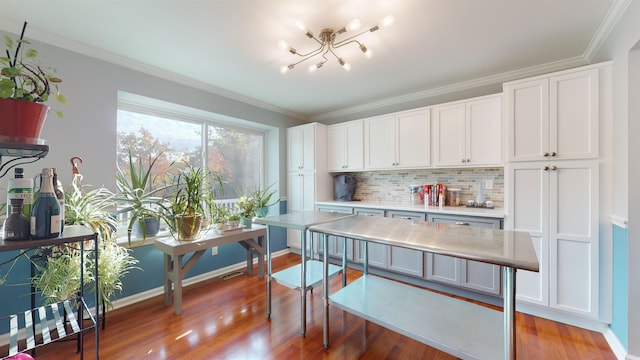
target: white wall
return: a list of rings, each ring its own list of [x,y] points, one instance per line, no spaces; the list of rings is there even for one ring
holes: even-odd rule
[[[115,190],[115,166],[117,91],[124,91],[219,114],[229,117],[247,120],[274,127],[268,136],[267,161],[272,172],[267,177],[272,182],[276,179],[286,179],[286,148],[285,144],[287,127],[299,125],[300,121],[281,114],[167,80],[70,51],[31,40],[33,47],[39,49],[39,56],[43,63],[57,68],[59,77],[63,80],[60,91],[70,100],[67,105],[49,103],[53,110],[61,109],[65,118],[59,119],[51,112],[46,122],[42,135],[50,147],[50,155],[32,165],[24,166],[27,175],[34,175],[43,167],[56,167],[65,186],[71,180],[71,168],[69,160],[72,156],[80,156],[84,161],[80,168],[85,184],[104,185]],[[280,194],[286,194],[286,181],[280,181]],[[2,180],[0,187],[5,187],[6,183]],[[14,39],[18,36],[9,33]],[[29,30],[25,36],[29,39]],[[0,30],[0,36],[6,34]]]

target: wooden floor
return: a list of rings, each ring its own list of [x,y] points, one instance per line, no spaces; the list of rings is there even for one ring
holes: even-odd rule
[[[331,347],[324,350],[322,336],[322,308],[321,287],[308,297],[308,321],[306,338],[301,338],[299,331],[300,320],[299,293],[273,282],[272,315],[270,320],[265,317],[265,281],[246,274],[226,280],[213,279],[185,288],[183,296],[183,315],[173,315],[171,306],[164,306],[162,296],[107,313],[106,329],[100,332],[100,359],[119,359],[354,359],[454,359],[454,357],[335,308],[330,308],[331,325],[330,333]],[[517,359],[616,359],[603,336],[598,333],[523,314],[517,312]],[[77,359],[74,342],[59,342],[39,348],[35,359]],[[273,272],[298,262],[298,255],[286,255],[273,259]],[[93,333],[86,336],[85,359],[95,358]],[[360,271],[348,270],[349,281],[359,277]],[[330,285],[337,289],[340,285],[338,279]]]

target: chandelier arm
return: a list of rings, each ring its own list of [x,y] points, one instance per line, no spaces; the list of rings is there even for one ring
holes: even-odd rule
[[[327,51],[326,50],[325,54],[330,51],[333,56],[337,59],[339,60],[340,58],[341,57],[337,55],[334,50],[336,48],[334,47],[329,47]]]
[[[368,32],[372,32],[378,29],[375,26],[374,28],[368,29],[350,37],[344,39],[338,42],[334,42],[333,46],[335,47],[339,47],[342,46],[351,40]]]
[[[290,64],[290,66],[296,66],[301,63],[319,54],[321,54],[325,47],[326,46],[323,46],[318,49],[314,50],[313,52],[309,53],[306,55],[304,55],[304,58],[294,63]]]
[[[301,57],[307,57],[314,56],[320,53],[321,53],[325,46],[323,45],[318,48],[306,54],[301,54],[296,51],[295,55],[297,55]]]
[[[336,45],[335,43],[333,46],[333,48],[339,48],[346,45],[353,43],[357,43],[360,46],[363,44],[357,40],[351,40],[347,42],[345,42],[346,40],[345,41],[341,41],[340,43]]]

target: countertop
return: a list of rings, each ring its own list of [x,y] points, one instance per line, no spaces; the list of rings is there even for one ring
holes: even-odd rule
[[[403,211],[420,212],[434,214],[446,214],[453,215],[472,216],[505,219],[504,208],[495,208],[491,209],[485,208],[473,208],[464,206],[452,207],[448,206],[440,207],[435,206],[425,207],[422,205],[415,205],[404,203],[374,202],[370,201],[318,201],[315,205],[336,206],[355,208],[364,208]]]

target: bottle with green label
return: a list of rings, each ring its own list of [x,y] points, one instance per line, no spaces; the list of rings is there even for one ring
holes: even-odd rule
[[[23,168],[14,168],[14,178],[10,178],[8,181],[7,190],[7,216],[12,215],[12,199],[22,199],[22,213],[29,219],[31,216],[33,201],[34,180],[30,178],[24,178],[24,172]]]

